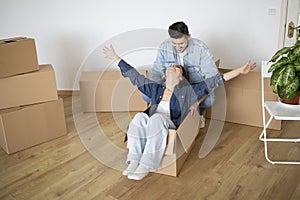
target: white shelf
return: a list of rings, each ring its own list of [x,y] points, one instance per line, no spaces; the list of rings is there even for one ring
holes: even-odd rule
[[[269,113],[277,120],[300,120],[300,105],[290,105],[279,102],[271,101],[266,101],[264,104]]]

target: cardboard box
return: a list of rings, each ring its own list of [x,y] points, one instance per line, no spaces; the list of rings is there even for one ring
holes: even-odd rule
[[[82,73],[80,79],[80,91],[81,103],[83,112],[100,112],[123,111],[141,111],[146,110],[147,104],[142,98],[142,94],[136,87],[132,85],[129,79],[122,76],[120,71],[114,70],[116,71],[83,72]],[[139,72],[146,76],[148,71],[144,70]]]
[[[9,154],[19,151],[50,140],[67,134],[65,120],[63,100],[59,98],[59,100],[22,107],[12,108],[0,111],[0,144],[3,149]]]
[[[34,39],[30,38],[20,37],[18,38],[13,38],[0,40],[0,78],[16,75],[29,72],[35,71],[39,69],[35,43]]]
[[[13,76],[6,78],[0,79],[0,92],[1,96],[0,101],[0,109],[8,108],[13,107],[24,105],[39,103],[49,101],[56,100],[58,99],[56,85],[55,74],[52,67],[49,63],[48,65],[41,65],[40,70],[35,72],[19,75]]]
[[[192,147],[193,147],[196,136],[198,135],[200,126],[199,125],[200,118],[197,112],[194,116],[188,115],[184,120],[177,130],[169,129],[168,142],[166,149],[165,154],[161,162],[159,169],[154,173],[158,173],[173,176],[177,176],[191,151]]]
[[[262,118],[262,107],[261,76],[261,72],[251,72],[246,75],[241,75],[225,83],[226,99],[226,116],[225,121],[248,125],[252,126],[263,127]],[[221,115],[215,114],[212,117],[212,112],[223,110],[220,106],[224,103],[224,95],[221,88],[215,89],[216,100],[212,108],[208,109],[206,113],[206,117],[218,120],[222,120]],[[278,96],[272,92],[273,89],[270,85],[268,78],[265,82],[265,100],[277,100]],[[271,123],[270,128],[278,130],[282,129],[281,128],[281,121],[275,121],[275,120]],[[228,71],[228,70],[223,69],[219,69],[222,74]]]

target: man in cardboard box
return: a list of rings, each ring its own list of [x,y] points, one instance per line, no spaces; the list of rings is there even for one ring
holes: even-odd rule
[[[165,150],[168,131],[169,128],[174,129],[178,128],[184,118],[188,115],[193,104],[203,101],[210,92],[221,85],[225,82],[241,74],[246,74],[254,68],[256,64],[249,61],[244,65],[224,74],[218,74],[201,82],[192,85],[184,78],[185,73],[183,68],[179,65],[172,65],[167,68],[165,76],[166,80],[164,84],[160,84],[145,77],[118,56],[112,46],[108,47],[104,47],[103,52],[107,58],[114,60],[120,69],[123,76],[129,78],[132,84],[137,86],[140,91],[151,99],[151,106],[149,110],[149,116],[145,113],[137,113],[131,122],[127,131],[129,152],[127,158],[128,168],[122,172],[130,179],[137,180],[143,179],[150,171],[157,170],[161,161]]]

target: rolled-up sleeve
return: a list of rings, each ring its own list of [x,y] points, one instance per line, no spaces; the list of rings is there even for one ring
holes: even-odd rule
[[[218,74],[218,70],[215,63],[214,58],[214,57],[211,53],[209,49],[206,45],[204,45],[202,50],[200,63],[202,72],[205,76],[205,79],[212,77]]]
[[[123,60],[121,60],[118,65],[121,71],[123,77],[128,77],[133,85],[137,86],[138,88],[141,92],[149,97],[153,96],[152,95],[151,90],[158,85],[155,82],[150,80],[143,75],[141,74],[134,68]]]

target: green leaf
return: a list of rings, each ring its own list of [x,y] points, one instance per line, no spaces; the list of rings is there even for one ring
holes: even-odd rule
[[[300,45],[296,45],[298,46],[294,46],[294,48],[292,49],[288,55],[288,57],[292,63],[293,62],[295,61],[297,62],[299,61],[300,53]]]
[[[296,54],[292,54],[292,53],[288,55],[288,58],[292,64],[292,62],[297,62],[298,56]]]
[[[297,91],[299,88],[299,77],[295,76],[294,80],[288,85],[284,87],[283,92],[287,100],[290,100],[296,96]]]
[[[283,57],[276,63],[272,64],[268,70],[269,73],[272,72],[272,71],[277,69],[284,65],[288,64],[290,61],[287,57]]]
[[[292,47],[283,47],[283,48],[277,51],[273,56],[269,62],[276,62],[276,61],[280,56],[285,54],[289,52],[291,48]]]
[[[270,82],[270,85],[274,86],[273,87],[273,92],[278,94],[278,87],[281,86],[282,86],[283,75],[283,71],[286,69],[283,67],[281,68],[279,68],[273,71]]]
[[[300,64],[300,55],[298,56],[297,56],[293,63],[294,63],[295,66],[299,66]]]
[[[284,67],[284,71],[282,73],[282,86],[284,86],[288,85],[294,80],[295,74],[295,69],[293,65],[288,65]]]
[[[300,56],[300,45],[295,45],[291,52],[293,54]]]
[[[299,72],[300,70],[300,64],[296,63],[294,64],[297,64],[293,67],[295,67],[295,71]]]
[[[297,93],[295,92],[289,92],[291,93],[286,93],[285,96],[286,100],[288,101],[292,99],[296,96]]]

